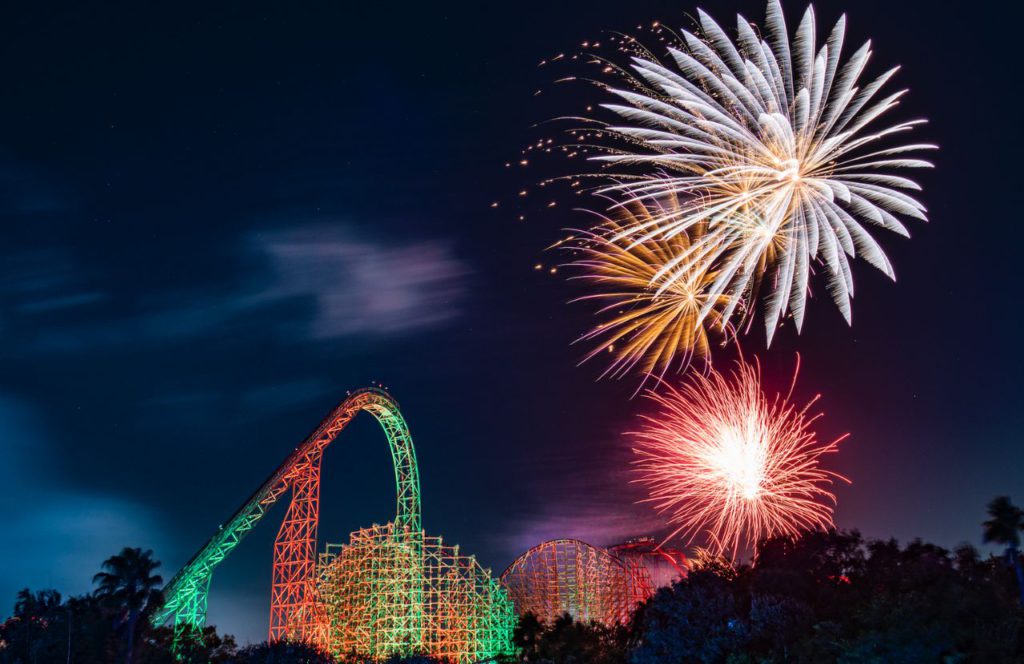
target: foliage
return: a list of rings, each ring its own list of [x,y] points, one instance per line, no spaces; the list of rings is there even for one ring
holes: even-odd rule
[[[983,523],[984,532],[983,537],[986,543],[992,542],[1002,545],[1016,547],[1020,547],[1020,532],[1024,527],[1024,512],[1012,504],[1009,498],[1001,495],[988,504],[988,513],[991,518]]]
[[[662,589],[639,612],[635,628],[638,644],[631,654],[631,664],[778,662],[890,662],[1019,661],[1024,654],[1024,613],[1014,600],[1013,580],[1007,568],[996,559],[981,559],[974,549],[965,545],[953,552],[917,540],[902,548],[894,541],[866,541],[856,532],[810,532],[796,538],[776,538],[762,542],[755,565],[729,569],[718,566],[699,567],[671,588]]]
[[[108,606],[92,595],[70,598],[62,602],[59,593],[49,590],[33,593],[26,588],[18,593],[14,615],[0,625],[0,664],[41,664],[51,662],[109,662],[119,658],[120,640],[114,627],[116,620]]]
[[[808,532],[796,537],[778,537],[760,542],[754,564],[735,566],[720,557],[697,556],[687,577],[662,589],[636,611],[630,624],[609,627],[596,623],[579,623],[568,614],[547,625],[530,613],[521,618],[513,636],[518,653],[501,664],[772,664],[776,662],[854,664],[1024,661],[1024,615],[1014,577],[1021,564],[1019,540],[1024,515],[1005,498],[991,503],[983,538],[1007,547],[1006,556],[983,557],[967,544],[952,551],[916,540],[902,547],[894,541],[865,540],[857,531]],[[160,600],[151,552],[127,549],[105,562],[96,593],[64,599],[56,590],[18,592],[11,617],[0,624],[0,664],[94,663],[130,660],[134,664],[331,664],[335,659],[304,644],[285,642],[255,644],[239,649],[232,637],[220,635],[208,625],[175,658],[172,654],[173,630],[152,625],[148,614]],[[444,664],[426,656],[395,657],[386,664]],[[352,656],[337,664],[368,664],[368,659]]]
[[[95,575],[93,581],[98,587],[94,595],[112,608],[118,618],[117,627],[125,634],[125,664],[132,664],[136,636],[140,619],[152,612],[163,603],[160,587],[163,583],[162,577],[153,573],[160,566],[160,562],[154,560],[152,551],[126,547],[118,554],[107,559],[102,565],[103,570]]]
[[[512,639],[520,652],[520,661],[535,664],[619,664],[625,662],[628,649],[629,630],[626,626],[608,627],[596,622],[583,623],[575,621],[568,613],[548,625],[529,613],[522,617]]]
[[[179,641],[177,654],[173,652],[174,630],[170,627],[149,628],[147,623],[147,635],[140,641],[137,661],[146,664],[228,664],[235,661],[237,646],[233,636],[229,635],[219,635],[214,626],[207,626],[190,638]]]
[[[27,588],[18,592],[14,608],[14,614],[0,626],[0,662],[14,661],[33,662],[55,661],[60,653],[64,652],[62,643],[57,642],[50,636],[58,633],[62,634],[67,632],[67,617],[62,607],[61,595],[55,590],[46,590],[33,593]]]
[[[238,651],[237,655],[227,660],[233,664],[334,664],[334,658],[317,649],[302,643],[283,641],[276,641],[272,643],[266,642],[245,647]]]
[[[1019,553],[1020,539],[1020,533],[1024,528],[1024,511],[1014,506],[1008,497],[1002,496],[993,500],[988,507],[988,513],[991,518],[983,523],[983,538],[986,543],[995,543],[1006,547],[1006,556],[1007,564],[1013,567],[1018,585],[1020,602],[1024,605],[1024,570]]]

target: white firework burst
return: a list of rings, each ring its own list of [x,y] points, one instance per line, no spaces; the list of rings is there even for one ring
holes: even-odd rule
[[[872,54],[869,41],[843,62],[841,57],[846,19],[841,17],[819,49],[813,7],[807,9],[791,41],[778,0],[769,1],[764,38],[740,15],[735,41],[702,10],[697,35],[683,30],[678,47],[669,49],[665,64],[651,55],[631,59],[632,86],[607,88],[625,102],[604,105],[620,117],[620,123],[604,127],[600,134],[614,140],[596,160],[630,167],[630,173],[614,173],[614,182],[600,189],[601,193],[655,201],[671,194],[685,203],[664,213],[622,229],[619,236],[639,243],[654,238],[668,238],[700,226],[702,234],[656,272],[650,283],[660,293],[695,270],[715,272],[703,314],[710,314],[715,302],[728,301],[721,319],[730,320],[740,303],[752,304],[761,294],[769,344],[781,318],[790,312],[798,331],[802,326],[811,275],[819,264],[826,274],[828,291],[849,323],[854,288],[849,259],[859,255],[894,280],[892,265],[867,227],[875,226],[909,236],[898,216],[926,220],[925,208],[911,193],[921,189],[917,183],[893,171],[932,166],[913,154],[937,146],[901,142],[898,137],[925,120],[880,124],[879,119],[898,104],[906,90],[881,94],[897,67],[863,85],[858,83]]]

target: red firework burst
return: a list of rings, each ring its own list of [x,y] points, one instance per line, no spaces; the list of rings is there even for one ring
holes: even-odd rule
[[[711,551],[716,554],[730,553],[735,559],[741,550],[751,550],[761,538],[783,534],[793,535],[803,530],[831,527],[835,496],[828,490],[834,479],[849,480],[818,465],[821,455],[835,452],[845,435],[828,444],[819,442],[810,427],[822,414],[808,414],[818,396],[800,408],[791,403],[792,387],[787,395],[769,399],[762,390],[760,366],[740,360],[732,373],[724,375],[712,369],[707,375],[694,375],[678,389],[665,384],[664,394],[650,391],[646,395],[659,406],[655,414],[643,417],[645,426],[631,435],[635,438],[636,465],[649,492],[648,500],[677,527],[672,536],[681,533],[692,541],[701,531],[707,534]],[[799,370],[799,358],[793,384]]]

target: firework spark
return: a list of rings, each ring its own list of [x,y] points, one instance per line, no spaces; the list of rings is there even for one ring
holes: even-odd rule
[[[678,528],[673,535],[681,533],[692,541],[701,532],[708,536],[708,547],[715,555],[730,552],[733,558],[767,536],[796,534],[802,530],[831,527],[835,497],[828,489],[834,479],[849,480],[819,467],[820,456],[836,451],[843,437],[825,445],[817,440],[810,425],[821,416],[807,414],[818,397],[799,409],[789,401],[792,393],[769,400],[762,389],[759,365],[738,360],[736,370],[726,376],[712,369],[708,375],[693,374],[679,390],[668,385],[664,393],[647,392],[659,408],[654,415],[644,417],[645,426],[633,435],[639,480],[649,491],[649,501]]]
[[[593,284],[596,292],[576,299],[599,303],[598,315],[605,319],[579,340],[595,343],[595,347],[584,357],[584,361],[609,352],[613,358],[602,376],[621,377],[638,367],[646,380],[651,376],[661,379],[674,363],[681,371],[695,358],[710,360],[712,344],[708,333],[716,333],[725,339],[729,330],[717,313],[729,302],[726,296],[708,292],[718,273],[696,269],[674,281],[660,294],[650,285],[657,272],[677,255],[687,251],[693,241],[701,237],[705,226],[692,226],[690,232],[666,238],[650,238],[637,242],[621,238],[623,229],[642,224],[678,208],[677,198],[670,195],[658,201],[635,199],[617,207],[614,218],[602,216],[602,223],[593,231],[578,231],[562,246],[578,257],[566,266],[580,273],[575,277]],[[702,314],[710,298],[715,308],[710,316]]]
[[[909,236],[898,216],[926,220],[925,207],[906,191],[920,191],[919,184],[893,171],[932,166],[912,155],[935,145],[899,142],[898,137],[925,121],[912,120],[879,126],[878,119],[897,106],[906,89],[882,96],[881,90],[899,68],[893,68],[862,86],[858,82],[871,56],[870,41],[844,61],[840,56],[844,41],[845,15],[818,49],[814,10],[809,6],[791,40],[778,0],[769,0],[766,38],[761,38],[744,18],[739,16],[735,41],[702,10],[696,34],[683,31],[663,62],[648,51],[639,50],[628,71],[606,66],[602,71],[623,73],[626,86],[606,88],[624,102],[603,105],[618,116],[617,124],[603,126],[592,134],[605,154],[589,157],[610,167],[623,166],[632,172],[610,173],[616,181],[597,190],[607,195],[656,200],[670,194],[685,202],[680,207],[623,227],[613,241],[627,238],[636,243],[691,234],[690,240],[652,274],[649,284],[660,294],[697,273],[715,273],[701,315],[709,315],[723,295],[729,300],[721,313],[725,320],[752,312],[761,292],[768,343],[787,312],[801,329],[814,264],[823,266],[830,295],[849,323],[854,287],[849,259],[859,255],[893,279],[892,265],[865,225],[872,225]]]

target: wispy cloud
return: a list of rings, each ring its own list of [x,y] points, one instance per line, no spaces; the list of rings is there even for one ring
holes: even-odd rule
[[[105,299],[105,294],[86,284],[88,276],[77,266],[69,251],[57,248],[51,248],[43,250],[27,251],[3,256],[3,268],[0,272],[0,300],[10,312],[27,315],[42,314],[94,304]]]
[[[544,509],[530,515],[523,515],[510,521],[505,534],[501,536],[498,542],[504,549],[521,553],[536,545],[548,540],[567,538],[578,539],[597,546],[610,546],[638,536],[658,536],[664,534],[664,521],[658,518],[649,507],[610,499],[602,501],[555,500]]]
[[[464,289],[462,281],[469,271],[454,257],[447,243],[427,241],[392,246],[362,239],[350,230],[327,226],[319,226],[285,230],[251,237],[251,250],[268,258],[271,278],[269,287],[242,300],[242,307],[306,298],[313,301],[313,314],[304,327],[309,338],[321,340],[354,334],[392,334],[436,326],[454,317]]]
[[[209,336],[270,334],[285,343],[322,342],[355,335],[375,339],[440,327],[458,315],[469,270],[445,241],[417,240],[392,243],[371,239],[341,223],[298,226],[244,236],[232,260],[244,267],[226,283],[217,282],[130,294],[105,292],[66,252],[28,253],[7,258],[0,273],[0,327],[13,323],[28,337],[21,346],[40,352],[74,352],[83,348],[117,348],[183,343]],[[120,303],[117,308],[101,306],[114,299]]]

